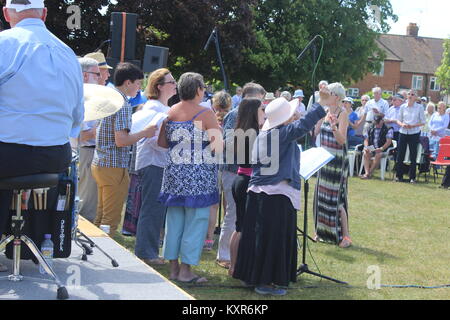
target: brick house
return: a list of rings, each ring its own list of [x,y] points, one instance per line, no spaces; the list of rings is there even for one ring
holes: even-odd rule
[[[406,35],[400,35],[382,34],[377,41],[377,45],[384,50],[386,56],[379,74],[369,74],[360,81],[349,86],[347,94],[351,96],[357,97],[377,86],[381,87],[383,91],[391,94],[397,92],[401,89],[413,89],[417,90],[418,96],[425,96],[433,102],[437,102],[443,99],[435,74],[442,61],[444,40],[435,38],[421,37],[418,36],[419,27],[416,24],[412,23],[408,26]]]

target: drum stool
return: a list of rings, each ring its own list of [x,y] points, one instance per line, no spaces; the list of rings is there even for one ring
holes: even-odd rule
[[[6,278],[11,281],[21,281],[25,278],[20,274],[21,248],[21,243],[24,242],[28,247],[44,269],[53,279],[57,285],[57,299],[68,299],[68,293],[66,289],[61,283],[54,271],[47,263],[39,249],[31,239],[22,233],[24,222],[21,211],[22,190],[57,187],[59,180],[59,174],[43,174],[36,174],[24,176],[5,178],[0,179],[0,190],[14,190],[14,200],[16,204],[16,215],[12,216],[11,227],[12,234],[6,237],[0,244],[0,251],[4,250],[7,244],[13,241],[13,273]]]

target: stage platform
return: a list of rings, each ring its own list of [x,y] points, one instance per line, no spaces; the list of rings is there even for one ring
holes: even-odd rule
[[[55,272],[68,290],[70,300],[194,300],[191,296],[164,277],[90,223],[80,217],[79,222],[79,228],[84,233],[108,254],[117,261],[119,267],[113,267],[110,260],[97,249],[93,248],[93,254],[88,256],[87,262],[81,259],[82,251],[72,240],[72,253],[70,257],[65,259],[55,259],[53,263]],[[47,276],[39,274],[39,266],[34,264],[31,260],[22,260],[21,265],[21,274],[26,277],[30,277],[34,279],[27,278],[20,282],[12,282],[5,279],[12,271],[12,260],[7,259],[4,253],[0,253],[0,262],[9,268],[9,272],[0,272],[0,300],[55,300],[57,287]]]

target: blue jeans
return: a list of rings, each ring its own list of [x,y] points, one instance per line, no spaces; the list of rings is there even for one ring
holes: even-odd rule
[[[165,214],[166,214],[166,206],[158,202],[157,198],[160,193],[164,168],[151,165],[140,170],[139,173],[141,176],[142,198],[142,202],[137,225],[136,236],[135,254],[140,258],[145,259],[154,259],[159,257],[159,251],[160,231],[163,226]]]
[[[167,210],[166,221],[166,230],[163,249],[165,259],[170,260],[176,260],[180,257],[182,263],[190,265],[198,265],[200,260],[204,242],[208,228],[209,214],[210,207],[200,208],[174,207],[169,206]]]

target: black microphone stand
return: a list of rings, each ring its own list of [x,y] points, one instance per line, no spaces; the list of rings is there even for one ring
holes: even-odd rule
[[[302,262],[297,271],[297,276],[299,276],[304,273],[305,273],[321,278],[342,284],[349,284],[347,283],[315,272],[310,270],[306,262],[306,254],[307,238],[315,242],[316,241],[307,235],[308,217],[308,201],[309,183],[309,179],[304,179],[304,212],[303,227],[303,231],[297,228],[302,235]],[[310,42],[307,46],[298,57],[299,61],[308,48],[312,48],[313,65],[314,67],[312,74],[312,78],[311,82],[313,98],[313,105],[315,102],[315,96],[314,85],[316,68],[319,62],[320,56],[318,60],[317,56],[316,47],[314,43],[315,39],[320,38],[323,40],[322,36],[317,35]],[[322,44],[323,47],[323,41]]]
[[[206,51],[211,41],[214,40],[216,51],[217,56],[219,64],[222,74],[224,84],[224,88],[228,93],[229,89],[228,82],[226,74],[223,63],[220,46],[219,35],[217,28],[216,26],[212,31],[204,47],[205,52]]]

